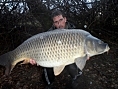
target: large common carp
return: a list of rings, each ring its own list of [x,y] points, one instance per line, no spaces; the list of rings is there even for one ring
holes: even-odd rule
[[[38,34],[33,36],[22,43],[22,44],[12,51],[11,51],[0,56],[0,65],[4,66],[6,67],[5,74],[8,75],[17,63],[21,61],[25,61],[22,63],[29,63],[30,58],[31,59],[35,60],[38,65],[45,67],[53,67],[55,75],[57,75],[61,73],[65,66],[73,63],[77,63],[75,64],[82,70],[84,67],[88,58],[95,55],[101,54],[109,50],[110,49],[107,43],[105,43],[99,39],[93,36],[88,32],[80,29],[59,29],[55,30],[41,33]]]

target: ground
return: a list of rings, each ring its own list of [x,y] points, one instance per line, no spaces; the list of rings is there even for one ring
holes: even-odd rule
[[[79,85],[77,89],[118,89],[118,46],[117,42],[115,43],[109,43],[110,49],[109,53],[108,54],[106,53],[92,57],[88,60],[84,69],[83,68],[83,73],[79,79],[78,83]],[[35,66],[28,64],[24,64],[26,65],[16,65],[12,72],[11,73],[8,77],[5,77],[4,74],[5,68],[1,66],[0,67],[0,89],[44,89],[45,86],[43,81],[42,80],[42,68],[40,67]],[[54,83],[53,82],[53,87],[56,89],[73,89],[70,87],[71,83],[71,79],[69,75],[64,71],[60,74],[60,75],[56,77]]]

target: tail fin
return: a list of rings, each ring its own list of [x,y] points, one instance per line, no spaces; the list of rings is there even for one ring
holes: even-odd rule
[[[15,55],[16,55],[14,51],[12,51],[7,53],[6,53],[0,56],[0,65],[4,66],[6,68],[5,72],[5,76],[6,74],[8,76],[11,72],[12,70],[18,62],[22,62],[22,61],[24,62],[20,64],[25,64],[29,63],[30,59],[31,58],[21,58],[23,57],[19,58],[16,58]]]
[[[9,75],[14,66],[12,66],[12,62],[11,58],[9,54],[11,52],[7,52],[9,53],[6,53],[0,56],[0,65],[4,66],[6,68],[5,73],[5,75]]]

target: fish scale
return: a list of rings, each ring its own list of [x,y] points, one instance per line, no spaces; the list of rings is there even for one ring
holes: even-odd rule
[[[87,58],[91,56],[101,54],[109,50],[109,48],[107,44],[105,43],[99,44],[101,40],[98,39],[93,36],[88,32],[80,29],[57,29],[57,30],[40,33],[36,35],[33,36],[25,41],[15,49],[12,51],[7,53],[0,56],[0,65],[2,65],[6,67],[6,69],[5,73],[7,74],[11,73],[10,72],[17,63],[21,61],[24,61],[23,64],[28,63],[29,63],[31,59],[36,61],[37,64],[44,67],[53,67],[55,75],[57,75],[62,71],[65,66],[73,63],[77,63],[75,64],[82,70],[85,65]],[[94,50],[97,49],[99,50]]]

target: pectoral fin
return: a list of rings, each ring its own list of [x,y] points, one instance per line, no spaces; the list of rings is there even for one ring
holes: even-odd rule
[[[75,59],[75,62],[79,69],[82,70],[84,67],[86,63],[87,59],[87,55],[83,56],[85,57],[79,57]]]
[[[54,67],[53,69],[55,76],[59,75],[63,70],[65,67],[65,65],[61,65],[63,66]]]

